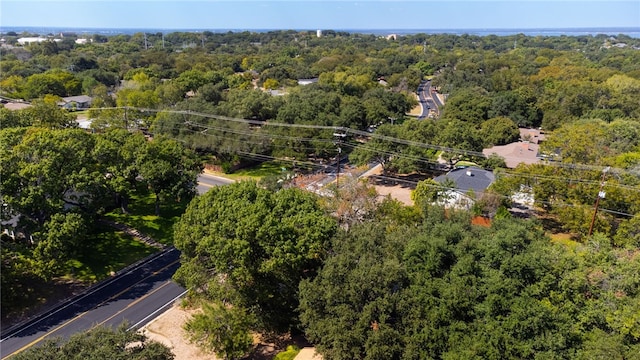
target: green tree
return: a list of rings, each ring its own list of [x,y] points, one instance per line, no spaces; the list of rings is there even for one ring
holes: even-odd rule
[[[195,153],[175,140],[163,138],[157,138],[146,143],[136,156],[136,166],[142,179],[155,196],[155,212],[158,216],[160,212],[160,204],[163,199],[172,198],[178,201],[187,200],[194,196],[196,192],[197,178],[202,169],[202,165]]]
[[[145,148],[147,141],[142,133],[132,133],[123,129],[113,128],[109,128],[102,133],[97,134],[95,137],[96,142],[92,154],[99,166],[104,178],[104,185],[108,194],[113,196],[116,206],[120,206],[123,213],[128,213],[128,206],[130,198],[138,189],[140,183],[138,180],[139,172],[137,158],[140,154],[140,150]]]
[[[3,199],[14,211],[22,215],[20,223],[28,228],[34,225],[39,228],[54,214],[62,211],[66,205],[89,211],[97,200],[93,191],[100,181],[101,177],[91,155],[94,140],[91,134],[79,129],[53,130],[34,128],[26,132],[20,142],[9,151],[3,154],[1,176]]]
[[[222,303],[212,304],[204,303],[202,307],[203,312],[195,314],[184,326],[192,342],[196,343],[200,347],[208,351],[212,351],[221,358],[227,360],[232,360],[239,359],[246,355],[253,343],[252,335],[249,332],[253,324],[251,317],[243,308],[237,307],[229,307]]]
[[[520,139],[520,133],[517,125],[510,119],[506,117],[496,117],[485,121],[481,124],[480,133],[481,138],[483,139],[484,147],[489,147],[497,145],[503,145],[517,141]]]
[[[548,135],[546,140],[541,144],[541,151],[548,153],[560,152],[562,162],[589,164],[598,164],[602,163],[603,159],[611,155],[611,151],[607,143],[607,128],[604,122],[596,120],[588,120],[565,125]]]
[[[85,246],[84,241],[87,237],[87,226],[85,221],[82,216],[76,213],[55,213],[45,225],[43,231],[35,234],[36,244],[34,251],[34,259],[42,263],[46,273],[50,276],[57,273],[68,259],[73,258]]]
[[[326,260],[321,271],[316,278],[303,281],[300,285],[300,303],[301,319],[308,339],[313,342],[320,353],[327,359],[401,359],[404,343],[399,322],[402,316],[399,307],[403,290],[408,284],[407,273],[401,259],[406,240],[413,233],[410,228],[403,227],[391,233],[387,230],[385,222],[380,222],[367,222],[352,227],[348,233],[340,233],[333,242],[333,255]]]
[[[65,341],[60,338],[46,340],[42,345],[28,349],[14,356],[18,360],[30,360],[62,358],[72,360],[96,359],[129,360],[173,360],[174,356],[168,347],[158,342],[148,340],[146,336],[134,331],[128,331],[126,323],[115,330],[104,327],[97,327],[85,332],[77,333]]]
[[[315,196],[297,189],[284,189],[275,193],[259,188],[252,182],[243,182],[213,189],[194,199],[175,227],[175,246],[182,251],[182,264],[175,277],[181,283],[191,289],[193,294],[204,293],[207,298],[250,310],[256,316],[258,329],[286,329],[296,322],[297,288],[301,279],[312,276],[326,254],[330,239],[336,228],[336,222],[323,213]]]
[[[78,126],[75,120],[75,116],[64,109],[61,109],[57,104],[60,98],[48,95],[41,100],[35,100],[32,102],[32,106],[18,111],[18,116],[23,119],[22,123],[37,127],[55,129],[74,128]]]

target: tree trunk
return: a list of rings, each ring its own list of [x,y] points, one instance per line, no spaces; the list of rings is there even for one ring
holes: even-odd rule
[[[159,214],[160,210],[160,204],[159,193],[156,193],[155,206],[155,215],[157,216],[161,215]]]
[[[120,200],[120,204],[121,210],[123,214],[128,214],[128,196],[124,195],[119,195]]]

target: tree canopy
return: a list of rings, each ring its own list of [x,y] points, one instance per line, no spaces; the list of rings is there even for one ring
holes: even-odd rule
[[[325,262],[317,277],[304,280],[300,286],[300,310],[305,332],[326,359],[414,359],[483,358],[492,359],[549,357],[567,359],[607,353],[623,358],[636,355],[640,345],[637,316],[640,304],[637,297],[640,282],[623,277],[616,280],[616,274],[638,266],[638,260],[612,248],[604,237],[594,237],[592,242],[573,249],[549,241],[535,222],[510,219],[495,220],[490,228],[474,227],[464,214],[446,217],[434,207],[419,226],[391,226],[385,221],[365,222],[336,237],[332,245],[332,254]]]
[[[33,360],[62,358],[71,360],[98,359],[131,360],[146,360],[150,359],[161,360],[174,360],[174,355],[168,347],[158,342],[148,340],[146,336],[134,331],[127,331],[126,324],[114,330],[106,327],[96,327],[86,332],[74,334],[67,341],[60,338],[45,340],[43,344],[29,349],[17,354],[12,358],[20,360]]]
[[[215,188],[193,200],[175,227],[175,245],[182,253],[182,264],[174,277],[195,294],[202,293],[206,298],[236,307],[246,308],[257,317],[259,329],[285,329],[295,324],[292,315],[297,309],[297,286],[302,279],[313,275],[326,256],[329,241],[336,229],[336,222],[326,215],[319,205],[316,196],[298,189],[289,189],[273,192],[260,188],[254,182],[243,182]]]

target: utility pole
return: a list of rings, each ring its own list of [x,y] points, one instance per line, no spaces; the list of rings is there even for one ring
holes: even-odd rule
[[[124,109],[124,121],[125,129],[128,130],[129,126],[128,128],[128,123],[127,108],[129,107],[125,106]]]
[[[588,236],[592,235],[595,222],[600,199],[605,197],[606,193],[602,190],[605,184],[605,180],[606,174],[609,171],[610,167],[607,167],[603,169],[600,186],[599,190],[598,195],[595,202],[594,211],[592,219],[589,230]]]
[[[342,133],[334,133],[333,136],[337,138],[337,142],[336,143],[338,152],[337,159],[336,181],[336,187],[340,187],[339,186],[340,162],[341,148],[340,146],[344,137],[346,137],[346,134]]]

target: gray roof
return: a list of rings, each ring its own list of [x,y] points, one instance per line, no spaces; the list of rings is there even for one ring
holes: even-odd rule
[[[477,193],[483,192],[495,179],[494,173],[475,167],[467,167],[465,168],[457,168],[444,175],[441,175],[433,179],[437,182],[441,183],[445,181],[445,179],[450,179],[454,181],[458,190],[464,193],[471,189],[472,190]]]
[[[89,96],[85,95],[82,95],[78,96],[64,97],[63,100],[66,103],[72,102],[83,103],[91,102],[92,100],[93,99]]]

